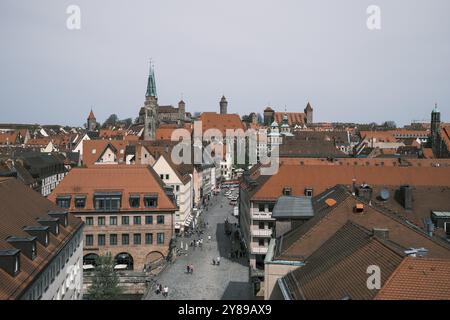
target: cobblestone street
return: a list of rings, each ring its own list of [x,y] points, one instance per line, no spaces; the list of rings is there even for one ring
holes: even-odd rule
[[[153,280],[169,288],[169,294],[166,299],[160,294],[156,294],[153,287],[145,298],[154,300],[167,299],[185,300],[200,299],[214,300],[225,299],[237,300],[242,299],[252,299],[251,286],[249,282],[249,270],[246,258],[232,259],[229,256],[232,244],[231,238],[225,234],[224,224],[226,217],[231,224],[237,223],[237,218],[232,216],[233,208],[228,204],[229,200],[221,194],[212,198],[208,211],[204,210],[202,214],[204,221],[208,223],[206,230],[201,236],[203,240],[203,248],[189,246],[188,255],[179,256],[173,264],[168,265],[164,271]],[[176,247],[180,248],[182,241],[184,249],[194,237],[189,238],[178,238]],[[187,274],[186,269],[186,264],[193,264],[194,274]],[[221,256],[220,266],[213,265],[212,260]],[[212,237],[208,243],[208,235]]]

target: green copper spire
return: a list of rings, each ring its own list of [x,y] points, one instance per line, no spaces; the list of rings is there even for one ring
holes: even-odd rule
[[[146,97],[153,97],[157,98],[156,88],[156,84],[154,72],[154,68],[152,63],[150,60],[150,66],[148,80],[147,88]]]

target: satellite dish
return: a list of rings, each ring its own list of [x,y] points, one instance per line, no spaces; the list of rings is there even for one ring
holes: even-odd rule
[[[388,189],[384,188],[380,191],[380,197],[383,201],[387,201],[389,199],[390,195],[390,193]]]

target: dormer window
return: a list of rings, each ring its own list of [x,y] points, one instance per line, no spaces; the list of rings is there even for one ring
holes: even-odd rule
[[[23,230],[32,236],[36,237],[36,238],[43,246],[47,247],[49,243],[49,236],[50,228],[51,227],[42,225],[43,226],[33,226],[25,227]]]
[[[48,214],[50,217],[59,219],[58,220],[58,223],[62,225],[63,227],[67,227],[68,225],[68,211],[50,211]]]
[[[308,197],[312,197],[313,195],[313,189],[311,188],[306,188],[305,191],[305,196]]]
[[[9,243],[17,249],[19,249],[28,259],[33,260],[36,258],[37,254],[36,237],[11,237],[7,238],[7,240],[8,244]]]
[[[42,218],[38,219],[38,222],[43,226],[47,226],[49,227],[49,231],[53,233],[55,236],[59,235],[59,219],[57,218],[50,217],[48,218]]]
[[[8,249],[4,250],[0,250],[0,268],[7,272],[7,273],[13,277],[17,275],[20,271],[20,250],[16,249]]]
[[[75,199],[75,208],[77,209],[81,209],[85,208],[86,202],[86,196],[76,196]]]
[[[283,195],[286,196],[291,196],[292,192],[292,189],[289,187],[284,187],[283,190]]]
[[[144,198],[144,204],[145,208],[156,208],[157,206],[157,202],[158,198],[157,194],[153,195],[145,195]]]
[[[140,196],[138,195],[130,195],[129,201],[131,209],[132,208],[139,208],[140,206]]]
[[[66,209],[70,208],[71,196],[57,196],[56,200],[56,204],[60,207]]]

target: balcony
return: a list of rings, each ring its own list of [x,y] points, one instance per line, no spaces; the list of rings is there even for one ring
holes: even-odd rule
[[[269,212],[265,212],[254,210],[252,216],[253,219],[256,220],[276,220],[274,219],[273,219],[271,213]]]
[[[267,254],[268,251],[268,247],[263,247],[256,245],[252,245],[251,248],[251,253],[254,254]]]
[[[265,229],[253,228],[252,231],[252,236],[261,237],[271,237],[273,232],[272,229]]]

